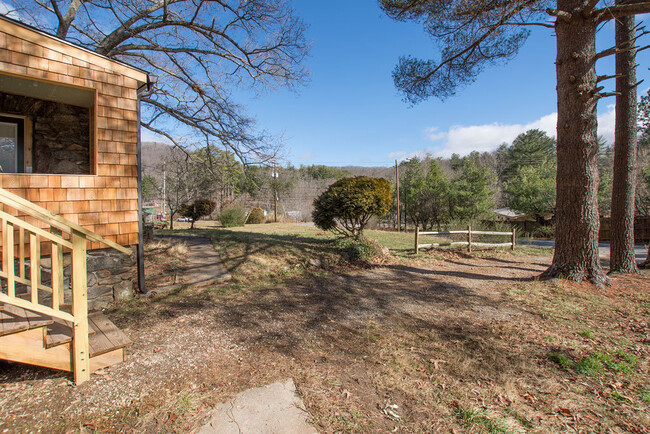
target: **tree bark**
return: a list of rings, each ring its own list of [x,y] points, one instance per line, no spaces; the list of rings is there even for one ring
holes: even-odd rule
[[[583,0],[557,0],[558,10],[569,12],[570,18],[556,20],[557,50],[556,67],[558,106],[557,143],[556,245],[553,261],[550,267],[542,276],[548,278],[561,277],[576,281],[588,280],[600,286],[609,282],[600,264],[598,247],[599,218],[597,197],[599,180],[597,161],[598,149],[597,138],[597,103],[599,96],[596,88],[597,78],[595,70],[595,38],[597,23],[592,16],[584,17],[582,13],[587,2]]]
[[[636,177],[637,119],[636,62],[636,50],[632,50],[616,53],[616,74],[621,76],[616,79],[616,114],[613,181],[611,211],[611,232],[610,273],[634,273],[638,272],[635,256],[634,245],[634,224]],[[634,46],[635,28],[635,16],[629,16],[617,19],[615,25],[616,47],[624,49]]]

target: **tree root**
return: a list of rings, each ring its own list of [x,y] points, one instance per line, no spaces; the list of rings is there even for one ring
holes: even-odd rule
[[[590,269],[586,268],[560,267],[556,264],[552,264],[549,268],[540,275],[540,281],[556,281],[559,279],[563,279],[574,282],[578,282],[588,281],[590,282],[600,289],[604,288],[611,285],[611,281],[602,268],[598,267]]]

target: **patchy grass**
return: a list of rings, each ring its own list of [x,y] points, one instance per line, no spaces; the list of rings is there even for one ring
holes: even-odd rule
[[[188,246],[186,242],[182,240],[172,239],[157,239],[144,244],[145,257],[145,274],[147,287],[154,289],[171,285],[176,284],[176,276],[184,261],[188,251]]]
[[[193,393],[185,392],[180,395],[176,401],[175,406],[176,411],[180,414],[184,414],[189,412],[197,406],[197,402],[196,398]]]
[[[513,433],[514,431],[505,421],[498,417],[490,416],[483,410],[477,410],[476,408],[467,406],[457,408],[455,415],[462,424],[464,426],[469,429],[473,429],[480,428],[489,433]]]
[[[562,354],[560,353],[554,352],[549,355],[549,357],[551,360],[559,365],[564,368],[570,368],[574,365],[573,364],[569,358]]]

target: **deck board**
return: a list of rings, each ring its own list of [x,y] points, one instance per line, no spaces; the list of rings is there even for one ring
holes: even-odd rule
[[[3,308],[0,312],[0,336],[10,334],[29,329],[29,322],[25,315],[25,310],[19,307],[13,305],[5,304]]]
[[[48,348],[67,343],[72,341],[72,323],[59,319],[55,319],[52,324],[48,327],[46,338],[46,347]],[[95,330],[89,327],[89,336],[95,335]]]
[[[38,327],[51,325],[53,322],[52,318],[46,315],[28,310],[23,308],[26,319],[29,323],[29,329]]]
[[[110,351],[113,349],[112,344],[104,334],[100,328],[94,323],[93,318],[89,317],[89,329],[95,329],[95,335],[90,339],[89,337],[89,352],[91,357],[105,353]]]
[[[95,334],[89,338],[90,350],[90,356],[93,357],[117,349],[125,347],[131,343],[124,333],[120,330],[107,318],[101,313],[97,312],[89,315],[89,329],[94,330]]]

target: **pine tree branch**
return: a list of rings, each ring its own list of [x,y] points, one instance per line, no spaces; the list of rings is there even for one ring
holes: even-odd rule
[[[622,74],[616,74],[612,75],[605,75],[597,76],[597,78],[596,82],[598,83],[602,81],[608,80],[610,79],[619,78],[623,76]]]
[[[592,13],[598,23],[622,17],[646,13],[650,13],[650,1],[636,1],[629,4],[619,5],[612,6],[597,10]]]
[[[650,45],[642,47],[634,46],[626,48],[613,47],[602,51],[596,54],[593,59],[597,60],[609,56],[636,50],[637,53],[646,49],[650,48]]]
[[[621,95],[621,93],[619,92],[606,92],[602,93],[599,93],[597,96],[599,99],[609,97]]]

